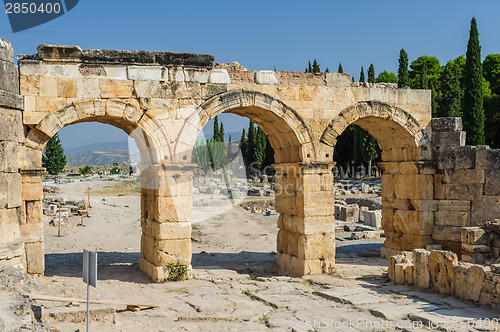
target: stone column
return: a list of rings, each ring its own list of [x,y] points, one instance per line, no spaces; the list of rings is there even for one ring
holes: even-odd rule
[[[274,165],[276,172],[276,209],[280,214],[278,221],[277,254],[276,260],[277,272],[292,276],[301,276],[307,274],[317,274],[328,273],[335,265],[335,229],[334,214],[333,163],[322,164],[283,163]]]
[[[19,80],[18,67],[14,64],[13,49],[8,41],[0,39],[0,156],[0,267],[25,264],[24,244],[21,238],[20,224],[22,220],[21,176],[19,172],[19,161],[18,157],[19,147],[24,138],[22,118],[23,101],[19,94]]]
[[[20,227],[22,238],[25,244],[25,252],[27,272],[31,274],[43,274],[45,265],[44,262],[43,215],[43,191],[42,176],[45,170],[42,167],[37,169],[21,169],[20,172],[22,180],[22,208],[23,214]]]
[[[428,244],[434,243],[432,237],[434,218],[436,207],[434,200],[434,179],[433,175],[436,171],[436,166],[434,162],[426,161],[406,161],[402,162],[378,162],[383,172],[382,177],[382,226],[386,238],[381,253],[383,257],[388,257],[398,253],[403,250],[410,251],[417,248],[424,248]]]
[[[142,231],[140,268],[156,281],[162,282],[168,279],[170,270],[169,264],[190,266],[192,256],[191,237],[191,224],[193,199],[192,194],[192,178],[195,165],[185,164],[154,164],[141,167],[141,221]]]

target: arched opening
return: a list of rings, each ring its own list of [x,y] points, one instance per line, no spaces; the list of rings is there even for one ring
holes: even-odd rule
[[[31,236],[38,240],[36,250],[26,250],[26,259],[28,263],[28,271],[35,273],[44,273],[43,226],[41,218],[43,209],[42,160],[42,152],[50,139],[60,130],[68,126],[88,122],[97,122],[110,125],[120,129],[133,139],[137,147],[141,162],[140,170],[149,176],[141,176],[140,186],[133,186],[132,190],[141,194],[141,203],[122,204],[122,208],[130,208],[135,205],[140,206],[141,216],[145,215],[146,200],[144,198],[150,190],[155,191],[158,184],[157,178],[151,169],[155,169],[158,162],[165,153],[163,149],[168,149],[168,138],[160,123],[148,117],[146,111],[125,103],[113,100],[97,100],[71,104],[59,111],[51,113],[44,118],[35,126],[27,129],[27,135],[24,142],[25,150],[25,171],[21,168],[21,174],[23,182],[23,199],[26,209],[27,221],[31,215],[36,216],[37,227],[33,227]],[[88,196],[84,194],[79,198],[75,196],[76,210],[80,209],[80,214],[87,213],[85,205],[88,205]],[[144,256],[144,248],[141,242],[141,256]],[[139,246],[135,245],[131,250],[138,250]],[[107,207],[115,208],[116,203]],[[79,275],[80,271],[77,270],[73,272]],[[58,223],[58,218],[54,221]]]
[[[337,225],[343,231],[336,234],[337,240],[337,250],[336,259],[338,271],[344,270],[344,276],[360,275],[361,268],[352,269],[352,265],[378,265],[377,261],[374,257],[391,252],[423,247],[431,241],[433,218],[431,207],[426,203],[433,198],[433,184],[432,175],[427,174],[424,160],[428,157],[429,141],[415,119],[403,110],[377,101],[359,103],[347,108],[329,124],[321,139],[323,143],[338,148],[337,138],[351,125],[356,125],[367,131],[376,139],[381,151],[381,160],[378,165],[382,177],[367,179],[366,169],[337,169],[335,189],[335,217]],[[381,260],[377,272],[381,272],[387,262]],[[343,176],[346,181],[339,181]]]

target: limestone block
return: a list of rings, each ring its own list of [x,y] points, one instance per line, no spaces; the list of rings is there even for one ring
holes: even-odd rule
[[[159,98],[160,96],[161,90],[161,86],[160,82],[156,81],[145,81],[137,80],[139,81],[134,81],[134,87],[135,95],[142,98]]]
[[[26,222],[29,223],[36,223],[41,224],[43,221],[43,210],[42,201],[26,201],[25,204]]]
[[[339,213],[339,220],[345,221],[346,222],[355,223],[359,221],[359,206],[355,204],[353,205],[344,206],[342,205],[338,205]]]
[[[23,126],[22,121],[22,112],[14,110],[9,110],[0,108],[0,117],[3,121],[0,121],[0,141],[5,141],[22,142],[24,138]]]
[[[143,234],[141,238],[141,256],[148,261],[153,264],[160,267],[171,263],[176,264],[186,265],[190,264],[192,255],[191,243],[191,239],[167,240],[156,240],[148,235]]]
[[[101,91],[101,97],[104,98],[129,98],[133,97],[133,87],[129,85],[100,85]]]
[[[485,177],[484,194],[487,195],[500,195],[500,169],[496,168],[498,169],[489,169],[485,171]]]
[[[80,99],[93,99],[100,98],[101,96],[101,92],[99,84],[99,79],[95,78],[82,78],[77,80],[77,98]]]
[[[436,201],[437,202],[437,206],[439,211],[470,211],[471,207],[471,202],[468,200],[447,200],[441,199]]]
[[[288,231],[283,229],[279,229],[277,237],[277,251],[280,252],[297,257],[298,256],[300,235],[299,233]]]
[[[404,272],[406,265],[406,263],[396,263],[394,267],[394,282],[397,284],[404,284],[405,280],[405,276]]]
[[[441,201],[432,200],[416,199],[410,199],[410,204],[414,210],[418,211],[427,212],[433,212],[437,210],[438,209],[438,205],[437,203]]]
[[[15,94],[19,94],[19,74],[17,65],[13,63],[1,60],[0,61],[0,90],[11,92]]]
[[[454,275],[455,267],[458,263],[458,259],[456,254],[452,252],[446,251],[441,251],[437,250],[431,252],[429,256],[429,267],[431,282],[431,287],[436,290],[442,293],[449,294],[454,294],[455,288]]]
[[[13,49],[12,45],[11,44],[8,40],[2,39],[0,37],[0,60],[10,62],[14,62]]]
[[[20,79],[20,94],[24,96],[35,96],[39,94],[40,88],[40,78],[36,76],[20,76],[19,81]]]
[[[43,113],[49,113],[61,110],[68,104],[68,100],[66,98],[52,97],[46,97],[38,96],[40,97],[36,97],[36,112]]]
[[[476,158],[476,162],[477,168],[484,169],[496,169],[496,170],[500,169],[500,149],[491,149],[487,146],[479,146],[475,148],[477,152]]]
[[[462,299],[475,301],[479,301],[479,299],[485,275],[485,271],[483,267],[479,265],[475,265],[468,263],[463,263],[461,262],[455,267],[454,272],[454,276],[455,290],[454,295],[459,298]]]
[[[414,284],[414,264],[410,262],[406,262],[405,264],[404,262],[404,279],[407,284],[412,285]]]
[[[446,169],[445,172],[444,181],[447,183],[465,183],[469,184],[478,183],[484,183],[485,181],[484,170],[480,169]]]
[[[298,252],[297,257],[301,259],[308,260],[314,260],[316,259],[325,260],[331,259],[335,257],[335,231],[328,233],[324,232],[316,234],[299,235]]]
[[[491,234],[484,229],[480,227],[464,227],[461,231],[461,242],[464,243],[474,245],[491,245],[492,239]]]
[[[362,215],[363,216],[364,224],[374,227],[381,228],[382,226],[381,219],[382,221],[382,215],[381,210],[370,211],[366,210],[364,211],[360,211],[360,220]]]
[[[161,196],[148,195],[148,200],[146,204],[146,210],[148,217],[159,222],[187,222],[191,220],[192,214],[192,196],[165,197]]]
[[[388,260],[388,275],[389,279],[395,281],[396,277],[396,265],[402,263],[406,261],[409,262],[413,260],[413,253],[405,251],[404,250],[401,254],[389,257]],[[401,265],[398,272],[399,274],[399,280],[403,279],[403,283],[404,281],[404,269]]]
[[[15,208],[21,206],[21,175],[18,173],[0,173],[0,188],[3,188],[0,191],[0,208]]]
[[[23,224],[19,225],[19,227],[21,234],[22,239],[26,242],[42,242],[43,240],[43,223],[25,223],[27,224]]]
[[[430,252],[424,249],[413,249],[414,259],[414,284],[419,287],[424,288],[429,288],[430,286],[429,258]]]
[[[432,235],[433,230],[434,214],[433,212],[420,212],[412,210],[396,210],[394,216],[394,227],[395,231],[405,234],[418,235],[424,235],[428,236]]]
[[[445,146],[449,147],[450,146],[454,146],[456,147],[461,146],[465,146],[466,140],[466,135],[464,131],[458,131],[454,132],[432,132],[432,144],[437,147]]]
[[[350,83],[349,76],[345,74],[339,73],[326,73],[326,78],[327,86],[338,88],[350,87],[351,85]]]
[[[49,75],[55,77],[60,77],[77,78],[82,76],[79,70],[79,65],[77,64],[72,64],[66,63],[64,64],[47,64],[48,69],[49,71]]]
[[[483,183],[473,183],[469,184],[459,183],[446,183],[445,186],[445,195],[446,199],[451,200],[466,200],[477,201],[481,199],[483,194]]]
[[[445,197],[444,174],[436,174],[434,177],[434,199],[438,199],[440,200],[445,199]]]
[[[461,131],[463,127],[462,124],[462,119],[459,117],[438,117],[440,118],[435,118],[431,119],[431,127],[433,132],[446,132]]]
[[[471,218],[471,226],[481,226],[485,225],[489,221],[497,218],[500,214],[500,196],[482,196],[485,198],[481,201],[472,201]],[[491,197],[491,200],[485,199]]]
[[[146,220],[142,222],[142,227],[143,233],[148,235],[158,240],[170,240],[187,239],[191,238],[191,222],[181,222],[159,223],[155,221],[150,220]]]
[[[434,242],[431,236],[418,235],[408,234],[402,234],[400,238],[400,247],[402,250],[411,251],[417,248],[424,248],[429,244]]]
[[[332,216],[334,212],[334,209],[331,203],[334,202],[334,191],[308,192],[301,192],[299,191],[296,198],[297,214],[303,216]],[[352,217],[359,221],[359,208],[353,207],[352,213],[355,215]]]
[[[461,246],[462,249],[469,253],[486,253],[491,252],[492,249],[491,246],[487,245],[475,245],[464,243],[462,243]]]
[[[127,66],[121,65],[103,65],[102,67],[104,70],[106,78],[110,79],[119,80],[126,80],[128,79],[127,72]]]
[[[262,71],[256,71],[255,74],[255,83],[259,84],[263,84],[274,85],[279,84],[279,83],[274,72],[275,71],[264,70],[260,70]]]
[[[455,226],[466,227],[470,225],[470,211],[456,211],[452,210],[450,211],[442,210],[439,211],[435,212],[435,225],[451,226]]]
[[[208,82],[209,83],[226,84],[230,84],[231,82],[228,73],[226,69],[221,69],[215,68],[209,71]]]
[[[387,232],[394,232],[394,214],[395,210],[388,208],[382,208],[381,214],[382,212],[381,227],[382,229]]]
[[[403,199],[432,199],[434,194],[433,191],[433,180],[434,180],[432,175],[398,175],[394,177],[395,189],[395,197]]]
[[[16,257],[24,256],[25,249],[24,248],[24,242],[22,241],[14,241],[12,242],[0,242],[0,267],[18,264],[12,260],[15,258]],[[2,260],[4,263],[6,259],[8,263],[9,264],[2,265]]]
[[[468,169],[475,168],[476,162],[476,151],[475,147],[469,146],[463,146],[459,147],[440,147],[436,154],[438,165],[437,164],[438,169]]]
[[[168,68],[161,66],[127,66],[127,78],[130,80],[139,80],[160,81],[164,81],[168,80]]]
[[[21,75],[32,76],[43,76],[47,74],[48,72],[48,68],[45,62],[41,61],[30,61],[24,60],[19,62],[19,70]]]
[[[333,269],[335,264],[334,259],[330,260],[305,260],[283,253],[278,252],[276,258],[277,273],[286,275],[291,276],[299,276],[317,274],[327,273]]]
[[[19,167],[18,152],[18,148],[19,144],[16,142],[4,141],[0,141],[0,172],[10,172],[8,173],[18,172]]]
[[[6,243],[15,241],[19,240],[21,235],[19,227],[20,212],[20,208],[7,209],[1,208],[0,211],[0,243]],[[4,259],[2,257],[1,250],[0,249],[0,259]]]
[[[76,98],[77,96],[77,80],[72,78],[59,78],[57,81],[58,97],[67,98]]]
[[[310,217],[305,217],[280,213],[279,222],[280,228],[301,234],[316,234],[324,232],[335,232],[335,225],[333,217],[324,216]]]
[[[48,76],[43,76],[39,77],[39,95],[45,97],[58,97],[58,79],[54,77]],[[67,78],[70,79],[72,78]]]
[[[25,201],[34,201],[41,200],[43,197],[43,188],[42,183],[22,183],[22,199]]]
[[[189,68],[184,68],[184,81],[189,82],[208,83],[209,72],[207,69]]]
[[[34,243],[25,243],[26,260],[27,268],[27,272],[31,274],[43,274],[45,265],[44,260],[44,247],[43,242],[36,242]]]
[[[432,238],[437,241],[447,241],[460,242],[461,238],[461,227],[446,226],[434,225],[433,229]]]

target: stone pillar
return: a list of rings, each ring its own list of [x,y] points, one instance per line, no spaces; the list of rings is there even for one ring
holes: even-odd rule
[[[277,272],[292,276],[300,276],[308,274],[317,274],[328,273],[335,265],[335,227],[334,214],[333,163],[322,164],[283,163],[274,165],[276,172],[275,182],[276,186],[276,211],[280,213],[278,221],[277,254],[276,260]]]
[[[428,244],[434,243],[432,237],[434,218],[436,207],[434,200],[434,175],[436,171],[435,163],[428,161],[406,161],[402,162],[378,162],[383,172],[382,177],[382,226],[386,238],[381,253],[384,258],[397,254],[402,250],[409,251],[418,248],[424,248]]]
[[[193,199],[192,194],[192,178],[195,165],[185,164],[154,164],[141,167],[141,221],[142,231],[140,268],[155,281],[162,282],[168,279],[170,270],[168,266],[172,264],[190,266],[192,257],[191,236],[191,224]]]
[[[20,171],[22,182],[22,215],[20,228],[22,239],[25,244],[25,252],[27,272],[31,274],[43,274],[44,270],[44,254],[43,231],[43,191],[42,176],[45,170],[42,167],[37,169],[21,169]]]
[[[0,267],[25,264],[25,250],[21,235],[20,225],[22,218],[21,177],[19,173],[19,161],[18,157],[19,147],[24,138],[22,118],[23,101],[19,94],[19,80],[18,67],[14,64],[13,49],[8,41],[0,39],[0,156]]]

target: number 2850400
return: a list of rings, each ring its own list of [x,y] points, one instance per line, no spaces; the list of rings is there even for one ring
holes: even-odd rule
[[[54,13],[56,14],[60,13],[62,9],[60,3],[43,3],[39,4],[31,3],[5,3],[6,11],[7,14],[28,14],[43,13],[50,14]]]

